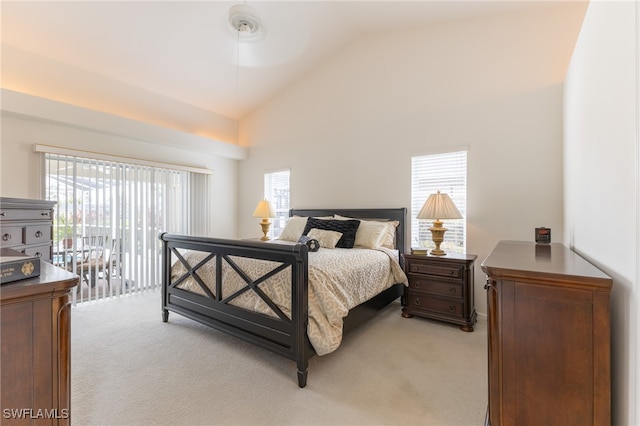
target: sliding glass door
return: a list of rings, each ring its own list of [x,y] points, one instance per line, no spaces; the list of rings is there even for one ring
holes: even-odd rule
[[[158,235],[163,232],[188,234],[191,228],[190,188],[194,173],[152,167],[52,154],[45,154],[46,186],[46,199],[56,201],[54,223],[54,263],[58,266],[77,273],[82,279],[74,301],[85,301],[155,288],[161,284],[161,247]],[[207,191],[199,195],[208,199]]]

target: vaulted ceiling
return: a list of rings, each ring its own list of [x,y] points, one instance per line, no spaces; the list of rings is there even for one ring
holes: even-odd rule
[[[230,119],[239,119],[311,70],[325,59],[359,37],[377,33],[431,25],[439,22],[548,6],[548,1],[257,1],[250,2],[208,1],[38,1],[2,1],[2,87],[13,90],[98,109],[98,103],[112,103],[112,108],[126,110],[127,105],[144,104],[141,98],[147,98],[148,108],[159,107],[163,100]],[[229,9],[238,4],[249,6],[259,15],[264,26],[265,36],[259,41],[239,42],[238,34],[229,24]]]

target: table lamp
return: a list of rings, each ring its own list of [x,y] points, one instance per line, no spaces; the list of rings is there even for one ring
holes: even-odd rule
[[[431,250],[430,254],[437,256],[442,256],[446,254],[444,250],[440,249],[440,245],[444,239],[444,235],[447,230],[443,225],[440,219],[461,219],[463,217],[449,196],[438,191],[436,194],[431,194],[428,198],[419,212],[417,216],[418,219],[434,219],[433,225],[430,229],[435,248]]]
[[[263,242],[269,240],[268,234],[271,223],[268,218],[272,218],[277,217],[274,210],[269,201],[265,200],[261,200],[258,204],[253,214],[254,217],[262,218],[262,221],[260,223],[261,228],[264,235],[260,238]]]

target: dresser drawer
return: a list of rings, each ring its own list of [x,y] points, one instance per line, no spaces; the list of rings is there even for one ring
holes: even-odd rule
[[[41,209],[0,209],[0,217],[4,220],[51,220],[52,218],[51,214],[51,210]]]
[[[463,303],[457,301],[424,296],[419,293],[409,293],[407,297],[407,308],[431,311],[435,311],[446,315],[463,317]]]
[[[51,262],[51,244],[43,244],[41,245],[25,247],[22,251],[27,255],[40,257],[44,261]]]
[[[439,265],[434,265],[433,262],[429,263],[416,260],[409,260],[407,266],[407,270],[409,273],[420,274],[425,274],[444,277],[458,278],[462,278],[462,268],[457,266]]]
[[[6,208],[4,209],[0,209],[0,216],[3,221],[8,220],[19,220],[23,221],[42,220],[52,220],[52,211],[44,209],[16,209]]]
[[[23,233],[24,227],[20,226],[15,227],[2,227],[0,233],[1,233],[0,240],[0,247],[11,247],[17,245],[23,244]]]
[[[51,225],[30,225],[24,227],[24,244],[32,244],[42,242],[50,241],[52,238],[51,232],[52,233]]]
[[[408,287],[410,291],[418,291],[431,294],[461,299],[463,298],[463,287],[461,282],[449,281],[451,282],[436,280],[422,275],[410,274],[408,275],[409,281],[409,285]]]

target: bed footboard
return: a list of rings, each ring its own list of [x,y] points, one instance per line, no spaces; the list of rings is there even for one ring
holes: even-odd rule
[[[164,233],[159,236],[163,243],[162,254],[163,263],[162,320],[167,323],[171,311],[248,341],[296,361],[299,387],[306,387],[308,359],[315,354],[307,336],[308,310],[308,247],[303,244],[288,245],[271,242],[229,240],[168,234]],[[291,285],[290,316],[286,316],[259,286],[272,276],[283,271],[289,271]],[[246,291],[256,293],[275,313],[273,317],[234,306],[231,302]],[[233,260],[240,258],[258,259],[277,263],[276,268],[259,277],[253,277]],[[232,268],[247,285],[241,290],[230,294],[223,294],[223,266]],[[216,262],[215,289],[210,289],[202,280],[199,271],[207,262]],[[194,279],[204,294],[199,294],[177,287],[188,278]],[[189,264],[183,255],[186,250],[205,253],[204,259],[195,264]],[[172,265],[179,261],[187,272],[179,277],[172,277]]]

